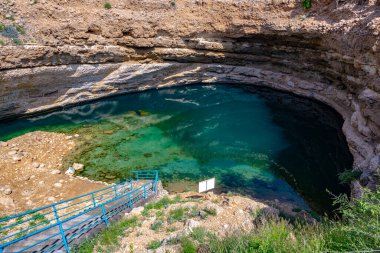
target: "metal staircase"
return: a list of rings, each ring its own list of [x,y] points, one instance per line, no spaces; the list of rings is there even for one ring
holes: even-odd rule
[[[157,193],[158,171],[154,170],[134,171],[136,180],[131,180],[109,186],[102,189],[36,209],[25,212],[0,219],[0,253],[11,252],[70,252],[70,247],[79,243],[83,240],[97,233],[111,222],[118,219],[133,208],[146,202]]]

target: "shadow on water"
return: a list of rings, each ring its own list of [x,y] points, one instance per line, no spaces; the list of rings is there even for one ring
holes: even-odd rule
[[[306,201],[313,209],[320,213],[326,212],[330,214],[333,210],[331,193],[336,194],[345,193],[349,193],[349,187],[340,183],[337,178],[338,174],[346,169],[352,169],[353,159],[342,131],[343,120],[339,114],[331,108],[319,102],[283,92],[273,91],[272,89],[261,87],[251,88],[243,87],[251,92],[259,95],[265,99],[267,107],[271,109],[274,123],[282,127],[285,138],[288,139],[289,146],[282,150],[276,154],[276,165],[272,164],[271,169],[279,176],[285,179]],[[318,182],[324,182],[320,185]]]

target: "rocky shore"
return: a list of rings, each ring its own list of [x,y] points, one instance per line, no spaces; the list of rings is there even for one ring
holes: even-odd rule
[[[9,141],[0,143],[0,216],[4,216],[25,211],[53,203],[61,200],[70,198],[105,187],[105,183],[96,182],[76,177],[70,177],[64,174],[62,170],[62,158],[75,147],[75,137],[63,134],[36,131],[20,136]]]

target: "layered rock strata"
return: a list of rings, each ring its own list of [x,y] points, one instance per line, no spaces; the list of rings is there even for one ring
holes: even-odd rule
[[[132,2],[126,8],[120,0],[108,14],[99,6],[70,10],[72,20],[68,20],[59,13],[69,9],[69,2],[55,8],[56,1],[52,1],[44,10],[40,5],[35,6],[44,14],[38,17],[24,8],[25,3],[16,0],[15,13],[25,14],[31,22],[29,26],[35,29],[34,36],[39,45],[13,46],[2,47],[0,51],[0,119],[16,117],[112,95],[155,88],[198,83],[231,83],[266,86],[319,100],[332,107],[341,114],[344,120],[343,130],[354,158],[355,165],[363,171],[360,181],[362,185],[372,188],[379,183],[380,153],[380,12],[379,3],[371,1],[364,6],[351,3],[338,7],[329,2],[319,4],[314,11],[306,13],[298,6],[296,1],[281,1],[268,3],[252,1],[177,1],[175,6],[156,0],[152,6],[142,5],[152,1]],[[35,24],[43,19],[52,21],[41,29]],[[91,18],[79,18],[78,14],[100,14]],[[107,14],[114,15],[112,20]]]

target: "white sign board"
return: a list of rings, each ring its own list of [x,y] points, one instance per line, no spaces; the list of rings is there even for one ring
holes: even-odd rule
[[[200,182],[199,183],[199,193],[208,191],[209,190],[214,189],[215,187],[215,178],[213,178]]]

